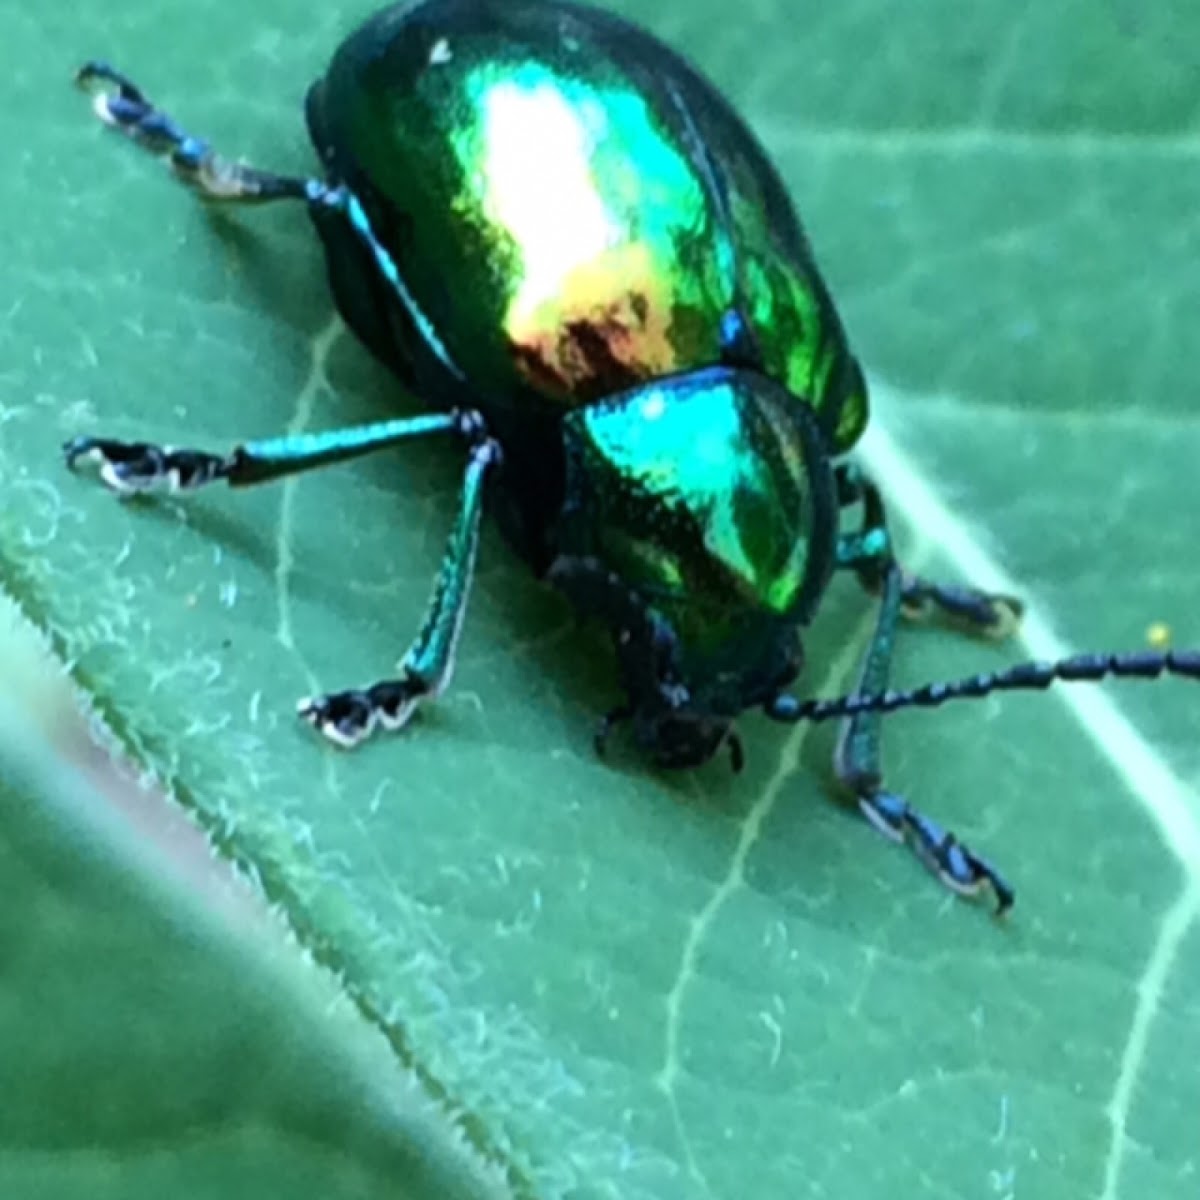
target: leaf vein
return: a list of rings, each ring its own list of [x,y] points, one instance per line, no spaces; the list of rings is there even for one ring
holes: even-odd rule
[[[1109,763],[1150,818],[1191,879],[1200,886],[1200,801],[1174,774],[1156,751],[1102,688],[1082,685],[1061,687],[1055,691],[1097,751]],[[933,542],[973,585],[1011,594],[1019,592],[1019,586],[987,552],[972,531],[943,502],[918,467],[876,419],[864,437],[859,456],[876,477],[886,482],[890,505]],[[1045,619],[1034,610],[1028,613],[1017,636],[1037,658],[1059,659],[1071,652]],[[876,392],[885,396],[895,391],[876,385]]]
[[[726,872],[705,903],[690,921],[674,983],[666,998],[663,1064],[653,1083],[667,1100],[690,1174],[707,1189],[708,1184],[696,1161],[678,1104],[675,1088],[680,1066],[679,1037],[682,1013],[688,987],[696,976],[696,963],[702,943],[725,904],[744,883],[746,862],[788,781],[801,769],[801,756],[811,725],[798,725],[784,740],[776,769],[745,817]],[[824,687],[832,689],[844,684],[852,677],[875,618],[871,610],[825,675]]]
[[[1181,946],[1187,933],[1200,914],[1200,886],[1193,881],[1181,894],[1165,915],[1152,951],[1137,986],[1137,1001],[1107,1113],[1111,1127],[1111,1138],[1106,1162],[1101,1200],[1116,1200],[1125,1152],[1130,1143],[1127,1133],[1127,1124],[1139,1074],[1146,1055],[1153,1020],[1159,1008],[1172,969],[1178,959]]]

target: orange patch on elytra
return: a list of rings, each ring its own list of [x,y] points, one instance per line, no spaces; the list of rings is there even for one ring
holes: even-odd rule
[[[670,338],[672,298],[670,289],[643,243],[614,247],[599,258],[566,271],[555,296],[526,313],[518,313],[516,301],[510,308],[507,323],[516,371],[540,390],[551,390],[564,395],[597,396],[670,371],[676,367],[676,354]]]

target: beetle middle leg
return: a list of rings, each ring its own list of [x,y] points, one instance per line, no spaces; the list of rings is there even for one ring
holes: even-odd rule
[[[422,699],[437,697],[451,680],[456,649],[474,575],[487,471],[501,461],[500,443],[483,435],[472,446],[464,477],[458,511],[423,625],[400,663],[400,676],[364,687],[303,699],[298,706],[299,714],[334,743],[349,749],[370,735],[377,726],[396,731],[406,724]]]
[[[1019,598],[963,585],[935,583],[901,568],[901,611],[907,618],[920,620],[938,612],[951,623],[970,632],[997,639],[1009,636],[1018,627],[1024,606]],[[839,503],[843,508],[860,503],[863,513],[862,528],[858,534],[844,537],[839,541],[839,565],[853,569],[865,589],[873,594],[881,592],[883,573],[894,562],[882,499],[876,485],[853,465],[841,464],[835,475]]]

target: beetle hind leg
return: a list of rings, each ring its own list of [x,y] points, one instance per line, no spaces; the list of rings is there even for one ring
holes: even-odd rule
[[[280,175],[228,160],[215,153],[207,142],[186,132],[172,117],[156,107],[133,81],[104,62],[89,61],[76,72],[76,84],[95,93],[93,108],[100,120],[122,131],[154,153],[166,156],[181,179],[207,200],[240,203],[260,203],[283,199],[310,200],[325,190],[321,181]]]
[[[457,644],[474,575],[487,472],[501,460],[499,443],[482,434],[472,447],[464,478],[459,507],[424,623],[400,664],[400,678],[382,681],[362,689],[354,689],[302,699],[297,706],[298,714],[341,748],[352,748],[379,728],[395,731],[407,724],[421,700],[438,696],[451,680]]]

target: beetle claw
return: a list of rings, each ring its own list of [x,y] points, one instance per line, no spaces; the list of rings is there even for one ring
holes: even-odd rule
[[[197,488],[228,475],[233,467],[232,460],[204,452],[140,442],[131,442],[83,436],[72,439],[63,444],[62,450],[68,469],[74,471],[80,462],[90,462],[95,465],[101,481],[112,491],[122,496],[159,491],[172,493]]]
[[[320,733],[342,749],[351,749],[367,739],[378,728],[396,732],[408,724],[427,688],[414,677],[381,682],[362,690],[354,689],[301,699],[297,704],[297,714]]]

